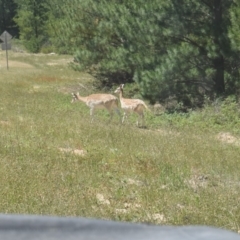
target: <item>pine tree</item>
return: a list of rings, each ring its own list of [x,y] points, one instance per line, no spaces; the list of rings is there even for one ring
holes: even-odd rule
[[[229,29],[229,38],[231,42],[232,52],[232,59],[230,67],[231,67],[231,72],[229,73],[230,77],[228,79],[228,83],[231,87],[233,93],[235,89],[235,95],[240,96],[240,68],[240,57],[239,59],[240,53],[240,2],[235,0],[235,4],[231,7],[230,11],[231,21],[231,25]]]
[[[71,18],[69,13],[67,17],[66,9],[68,9],[70,5],[71,7],[71,2],[64,0],[46,0],[46,13],[48,20],[45,25],[45,29],[48,36],[48,40],[51,46],[50,47],[55,51],[62,54],[73,54],[73,51],[71,51],[73,44],[70,43],[70,35],[72,35],[71,31],[69,31],[69,27],[65,25],[69,18]]]
[[[18,29],[16,25],[13,20],[14,15],[15,17],[16,11],[16,5],[14,2],[14,0],[0,0],[0,34],[4,31],[6,30],[7,31],[12,35],[14,36],[18,36]]]
[[[18,7],[17,12],[17,14],[14,20],[16,20],[15,21],[19,27],[20,31],[20,37],[23,41],[25,46],[29,51],[34,52],[38,52],[41,46],[47,39],[47,35],[45,27],[48,19],[47,18],[46,4],[46,0],[15,0]]]
[[[105,84],[133,81],[137,82],[143,95],[152,101],[163,100],[169,96],[174,97],[186,105],[197,105],[202,103],[203,95],[207,93],[211,96],[235,93],[237,87],[239,83],[239,49],[237,45],[239,40],[237,32],[238,28],[236,14],[238,14],[237,2],[233,0],[170,0],[166,1],[156,0],[149,1],[137,0],[133,1],[121,0],[104,0],[100,1],[94,0],[72,0],[65,5],[64,14],[65,18],[62,22],[62,27],[65,31],[65,39],[71,46],[71,50],[75,52],[75,67],[91,71]],[[231,27],[234,22],[236,27]]]
[[[226,92],[231,93],[235,91],[234,87],[240,80],[236,77],[239,67],[233,67],[240,59],[232,47],[228,34],[231,25],[230,16],[230,8],[234,6],[234,2],[230,0],[195,1],[191,0],[186,0],[178,1],[172,0],[170,7],[166,10],[169,14],[169,18],[163,34],[168,40],[166,53],[161,58],[160,64],[152,69],[147,69],[143,71],[135,79],[144,85],[144,91],[147,96],[157,98],[163,96],[164,90],[167,95],[174,95],[180,100],[187,104],[191,104],[192,101],[201,99],[202,93],[214,93],[220,96]],[[153,95],[154,91],[156,95]]]

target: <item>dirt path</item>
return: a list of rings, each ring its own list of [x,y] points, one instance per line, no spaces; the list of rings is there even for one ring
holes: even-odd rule
[[[29,64],[17,61],[13,61],[9,60],[8,62],[8,66],[12,68],[12,67],[15,68],[33,68],[35,67]],[[7,64],[6,59],[1,58],[0,61],[0,69],[3,68],[7,68]]]

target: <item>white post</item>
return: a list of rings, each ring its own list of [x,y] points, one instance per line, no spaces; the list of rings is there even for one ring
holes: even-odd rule
[[[7,67],[7,71],[9,69],[8,64],[8,52],[7,47],[8,49],[7,42],[7,33],[6,30],[4,33],[5,37],[5,41],[6,53],[6,57]]]

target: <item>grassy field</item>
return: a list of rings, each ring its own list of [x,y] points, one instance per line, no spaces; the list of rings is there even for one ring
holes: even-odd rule
[[[9,70],[6,69],[5,52],[0,51],[0,87],[1,91],[0,112],[0,196],[0,213],[37,214],[67,216],[78,216],[136,222],[144,222],[165,225],[209,225],[240,232],[240,139],[240,120],[235,116],[231,121],[229,111],[235,111],[231,104],[220,108],[220,113],[214,113],[210,108],[200,112],[192,113],[188,116],[146,113],[147,129],[135,127],[135,119],[131,118],[129,123],[121,125],[116,117],[109,125],[107,112],[102,111],[98,112],[96,122],[90,123],[89,109],[82,103],[71,104],[71,92],[79,91],[83,96],[96,92],[93,86],[93,80],[88,74],[72,71],[67,64],[73,59],[67,56],[32,54],[9,52]],[[232,123],[224,125],[224,121]]]

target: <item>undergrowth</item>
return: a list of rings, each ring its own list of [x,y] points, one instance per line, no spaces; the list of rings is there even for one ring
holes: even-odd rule
[[[91,125],[88,107],[81,103],[71,104],[71,92],[79,91],[85,96],[96,91],[92,86],[93,79],[87,74],[75,72],[68,68],[69,56],[47,55],[31,55],[23,53],[10,53],[10,70],[1,68],[0,83],[1,96],[0,109],[0,177],[1,187],[0,212],[5,213],[39,214],[65,216],[78,216],[136,222],[145,222],[164,225],[209,225],[239,231],[240,213],[239,204],[240,184],[239,169],[240,165],[239,124],[239,107],[235,100],[231,98],[207,104],[203,109],[182,114],[176,113],[169,114],[165,113],[157,114],[146,112],[146,128],[136,128],[135,123],[136,117],[131,116],[128,122],[122,125],[116,116],[110,124],[106,111],[97,111],[95,120]],[[218,135],[227,131],[234,136],[233,141],[226,141]],[[32,66],[23,68],[20,63],[27,63]]]

